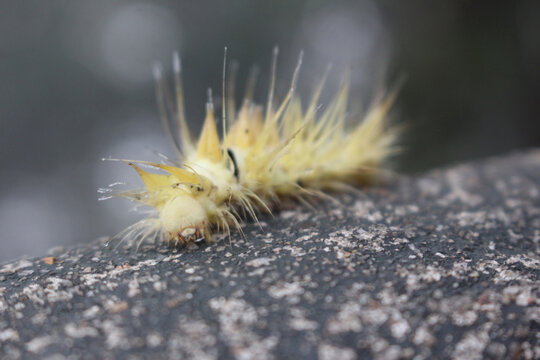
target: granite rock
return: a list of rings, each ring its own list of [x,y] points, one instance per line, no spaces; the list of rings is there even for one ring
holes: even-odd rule
[[[73,249],[57,249],[45,257],[14,261],[0,266],[0,359],[42,358],[51,359],[234,358],[238,359],[307,358],[332,359],[477,359],[486,358],[505,359],[540,359],[540,150],[453,166],[414,177],[398,177],[387,184],[355,193],[336,195],[337,202],[320,202],[313,208],[295,206],[261,219],[261,226],[246,224],[244,240],[239,233],[232,233],[232,241],[220,236],[215,243],[176,249],[160,244],[145,244],[137,250],[122,245],[115,249],[106,238]]]

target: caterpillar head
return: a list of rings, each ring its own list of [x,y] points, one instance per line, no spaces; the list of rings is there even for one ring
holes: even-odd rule
[[[172,198],[167,201],[160,210],[159,213],[162,228],[168,240],[183,244],[190,243],[198,241],[204,237],[208,237],[208,218],[206,210],[198,200],[187,193]]]
[[[127,163],[137,171],[145,185],[145,191],[134,196],[129,193],[123,194],[126,196],[158,210],[161,229],[168,240],[180,244],[192,243],[203,239],[210,240],[208,213],[203,203],[212,187],[208,180],[188,170],[168,165],[146,162],[140,162],[165,171],[169,174],[156,174],[145,171],[131,162]]]

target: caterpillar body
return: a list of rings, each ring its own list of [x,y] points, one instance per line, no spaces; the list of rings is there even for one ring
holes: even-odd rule
[[[130,226],[121,233],[124,238],[143,240],[158,236],[179,245],[205,240],[212,241],[212,233],[216,231],[230,233],[231,228],[236,228],[241,232],[240,220],[248,214],[257,221],[257,213],[261,211],[271,212],[271,208],[283,198],[295,198],[302,201],[309,197],[325,197],[327,192],[346,189],[371,178],[383,160],[395,151],[396,127],[389,126],[387,117],[395,92],[377,98],[362,117],[353,120],[347,112],[349,85],[346,78],[324,111],[319,111],[318,102],[325,82],[326,74],[320,80],[307,107],[303,108],[294,92],[302,58],[302,53],[292,77],[290,89],[278,106],[274,106],[274,89],[278,48],[274,49],[269,90],[266,109],[254,103],[251,96],[252,90],[248,90],[242,105],[237,112],[234,103],[234,76],[225,81],[226,51],[223,72],[222,135],[218,134],[211,91],[206,106],[206,117],[198,141],[193,141],[185,116],[180,60],[176,52],[173,57],[175,84],[174,96],[169,93],[159,68],[155,69],[158,103],[163,123],[177,146],[180,160],[170,164],[143,161],[121,160],[134,168],[144,183],[144,189],[121,192],[114,194],[153,208],[153,215]],[[179,130],[180,144],[172,134],[169,119],[171,115]],[[160,173],[146,171],[143,167],[157,169]],[[351,120],[358,122],[352,126],[346,126]]]

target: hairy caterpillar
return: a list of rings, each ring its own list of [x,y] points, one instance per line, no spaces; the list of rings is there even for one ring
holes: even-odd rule
[[[223,68],[222,139],[218,134],[211,91],[206,106],[206,118],[198,141],[194,141],[188,128],[185,115],[180,60],[176,52],[173,57],[175,88],[174,101],[165,84],[159,66],[154,69],[157,87],[157,97],[162,121],[178,150],[179,158],[177,163],[166,164],[145,161],[121,160],[134,168],[144,183],[145,189],[121,192],[114,194],[154,208],[153,216],[132,225],[121,233],[126,238],[143,240],[158,235],[177,245],[212,239],[212,231],[225,231],[230,235],[231,226],[242,232],[239,220],[247,214],[257,220],[257,212],[262,210],[270,212],[270,207],[284,197],[303,199],[310,196],[324,197],[326,191],[342,190],[369,179],[382,161],[395,150],[396,128],[388,125],[386,120],[395,92],[377,98],[355,126],[346,126],[349,121],[347,111],[349,85],[346,78],[326,109],[319,113],[318,101],[325,82],[326,74],[320,80],[306,109],[302,108],[299,99],[294,93],[302,58],[302,53],[292,77],[290,89],[278,106],[274,106],[274,92],[277,57],[278,50],[274,48],[270,82],[266,108],[253,103],[249,88],[241,108],[236,112],[234,97],[234,77],[230,76],[226,83],[226,50]],[[180,133],[178,143],[172,133],[169,121],[170,115],[174,118]],[[142,165],[163,171],[159,174],[143,170]]]

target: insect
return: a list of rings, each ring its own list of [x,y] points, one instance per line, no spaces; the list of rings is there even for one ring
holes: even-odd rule
[[[177,53],[172,56],[175,83],[174,94],[169,92],[159,67],[154,68],[158,103],[162,121],[178,150],[178,160],[169,164],[144,161],[121,160],[135,169],[144,184],[144,189],[120,192],[114,194],[153,208],[152,215],[132,225],[122,232],[124,238],[143,240],[150,238],[160,237],[179,245],[202,241],[212,241],[213,232],[226,232],[230,236],[232,227],[242,231],[240,220],[248,214],[257,221],[257,213],[262,211],[271,212],[271,208],[283,198],[295,198],[302,201],[310,197],[326,197],[327,192],[347,189],[372,177],[383,160],[396,151],[397,128],[388,124],[387,114],[395,96],[395,91],[378,97],[363,116],[352,118],[347,112],[349,84],[346,78],[326,108],[322,112],[318,104],[327,74],[321,78],[307,107],[302,107],[295,90],[302,59],[302,53],[293,74],[290,87],[284,98],[277,104],[274,97],[277,59],[278,52],[276,47],[273,53],[269,91],[265,108],[252,101],[252,90],[248,90],[242,105],[236,110],[234,95],[234,77],[226,78],[226,48],[223,69],[223,95],[221,121],[222,135],[220,139],[211,92],[206,103],[206,117],[199,137],[195,142],[188,127],[185,114],[180,59]],[[171,116],[179,130],[179,143],[172,132]],[[159,171],[146,171],[149,167]]]

